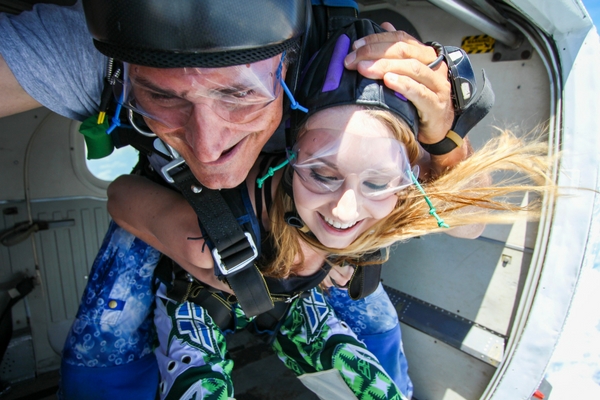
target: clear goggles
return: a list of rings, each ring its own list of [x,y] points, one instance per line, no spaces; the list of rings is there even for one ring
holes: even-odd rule
[[[301,180],[302,185],[311,192],[318,194],[325,194],[334,192],[340,189],[347,180],[354,179],[359,191],[363,196],[375,200],[381,200],[391,196],[413,183],[411,172],[418,175],[418,167],[412,170],[405,146],[394,138],[365,136],[328,129],[316,129],[305,132],[296,144],[288,154],[288,161]]]
[[[116,98],[122,106],[173,129],[185,126],[195,111],[196,107],[203,106],[208,107],[223,120],[240,124],[249,122],[259,116],[260,112],[278,97],[281,91],[281,83],[282,55],[250,64],[218,68],[183,68],[161,69],[160,80],[152,80],[136,73],[133,69],[137,67],[125,63],[123,80],[117,79],[113,87]]]

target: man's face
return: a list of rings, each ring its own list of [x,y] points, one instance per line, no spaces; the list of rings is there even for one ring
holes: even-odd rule
[[[259,74],[246,74],[245,66],[209,69],[160,69],[134,65],[129,66],[129,78],[134,83],[132,91],[136,101],[152,118],[144,114],[144,119],[149,128],[183,157],[197,179],[205,186],[214,189],[235,187],[244,180],[263,147],[279,125],[282,117],[282,90],[272,89],[278,85],[273,75],[280,59],[279,55],[273,59],[263,61],[258,67]],[[266,81],[261,89],[250,83],[252,79]]]

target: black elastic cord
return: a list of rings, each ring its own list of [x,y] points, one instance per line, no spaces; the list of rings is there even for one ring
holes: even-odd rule
[[[438,42],[427,42],[426,45],[427,45],[434,48],[436,52],[437,56],[437,57],[434,61],[429,64],[428,63],[428,67],[432,69],[438,66],[444,59],[444,47]]]

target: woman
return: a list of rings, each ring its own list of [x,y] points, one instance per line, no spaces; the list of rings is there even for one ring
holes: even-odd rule
[[[418,116],[414,107],[399,94],[389,91],[381,82],[369,80],[343,68],[342,60],[349,50],[351,42],[377,29],[370,21],[358,21],[326,44],[308,67],[298,95],[299,103],[309,108],[308,115],[296,113],[292,119],[295,143],[285,156],[262,156],[252,169],[245,184],[236,189],[235,196],[250,199],[253,208],[245,214],[263,230],[254,234],[262,239],[262,257],[259,264],[272,295],[286,301],[279,315],[260,316],[251,322],[227,293],[232,293],[227,284],[214,278],[212,253],[204,250],[204,239],[193,210],[180,195],[141,178],[131,176],[119,178],[109,187],[109,211],[118,224],[172,258],[197,280],[171,280],[173,271],[169,265],[159,287],[155,317],[160,343],[156,352],[162,376],[161,398],[176,398],[196,392],[202,398],[225,398],[234,396],[230,376],[232,362],[226,358],[223,334],[254,322],[260,330],[274,331],[274,348],[284,363],[298,375],[304,384],[324,398],[401,398],[400,392],[375,358],[332,311],[316,286],[345,286],[354,274],[354,266],[381,263],[371,254],[400,240],[475,223],[513,221],[519,207],[495,198],[524,189],[543,192],[549,183],[546,174],[550,162],[541,144],[526,145],[507,133],[454,169],[421,185],[417,180],[416,167],[421,153],[416,137]],[[536,179],[536,185],[484,186],[490,173],[501,168],[522,172]],[[205,300],[195,302],[200,296],[225,306],[210,306]],[[475,205],[476,212],[464,212]]]

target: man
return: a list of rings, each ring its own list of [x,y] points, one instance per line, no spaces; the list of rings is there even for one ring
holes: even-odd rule
[[[83,1],[89,29],[96,40],[92,46],[80,6],[65,8],[41,6],[16,18],[0,17],[0,116],[9,115],[44,105],[59,114],[81,120],[97,113],[106,71],[106,54],[124,62],[128,76],[121,79],[135,97],[129,105],[148,128],[162,140],[175,158],[181,156],[201,184],[212,189],[233,187],[242,181],[261,150],[279,126],[283,115],[283,91],[276,79],[254,104],[262,105],[255,118],[238,120],[220,111],[224,95],[245,98],[249,94],[227,83],[278,73],[283,50],[291,51],[303,35],[306,21],[303,1],[178,1],[89,1]],[[159,256],[158,252],[112,224],[93,267],[80,309],[66,343],[63,357],[61,390],[63,398],[153,398],[158,385],[156,364],[152,354],[152,273]],[[441,142],[452,126],[454,117],[446,66],[443,62],[431,70],[427,65],[436,59],[436,51],[398,31],[367,37],[360,47],[346,57],[346,66],[373,78],[383,78],[388,86],[415,103],[421,115],[419,139],[425,145]],[[433,174],[452,166],[467,156],[467,146],[461,146],[443,155],[431,156]],[[223,68],[226,73],[220,76],[218,70],[210,70],[223,88],[216,93],[204,78],[205,68]],[[177,114],[182,107],[187,109],[179,118],[171,119],[172,114],[151,111],[152,107],[162,101],[162,111],[171,107]],[[149,100],[145,105],[141,95],[149,92]],[[204,280],[211,283],[215,276],[210,274]],[[254,23],[244,31],[248,21]],[[287,73],[283,64],[281,74]]]

